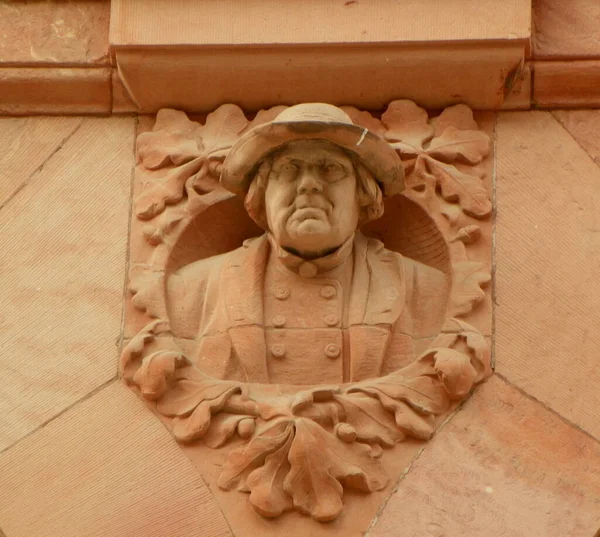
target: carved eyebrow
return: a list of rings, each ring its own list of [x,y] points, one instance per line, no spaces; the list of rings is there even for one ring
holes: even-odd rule
[[[308,159],[301,158],[291,155],[279,155],[273,161],[273,166],[276,167],[287,164],[292,164],[296,166],[300,166],[307,163],[314,166],[322,166],[330,164],[336,165],[347,171],[348,169],[348,165],[340,159],[334,157],[326,156],[317,157],[313,159],[308,158]],[[350,166],[352,166],[352,161],[350,161]]]
[[[303,160],[297,158],[292,156],[286,155],[283,155],[276,157],[273,162],[274,165],[282,163],[291,163],[297,165],[303,162]]]
[[[325,157],[315,161],[315,164],[321,165],[334,164],[339,165],[339,166],[344,168],[346,167],[344,163],[337,159],[329,157]]]

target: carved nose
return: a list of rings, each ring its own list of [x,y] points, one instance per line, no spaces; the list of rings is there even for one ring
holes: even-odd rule
[[[322,186],[320,181],[315,177],[311,171],[305,170],[302,174],[298,183],[298,193],[302,194],[311,193],[316,193],[322,191]]]

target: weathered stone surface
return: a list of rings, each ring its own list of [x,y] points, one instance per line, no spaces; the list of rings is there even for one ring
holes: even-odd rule
[[[112,0],[111,43],[119,46],[130,45],[172,45],[189,44],[226,46],[251,44],[264,45],[278,44],[359,43],[376,43],[389,42],[418,43],[440,41],[445,43],[481,40],[496,40],[515,41],[529,38],[531,25],[531,9],[529,0],[483,0],[478,3],[470,3],[463,0],[448,0],[442,3],[432,0],[421,0],[417,2],[399,3],[392,0],[364,0],[360,1],[336,0],[313,0],[309,5],[301,0],[290,0],[284,5],[274,1],[248,0],[241,4],[236,0],[224,0],[200,3],[193,0],[179,0],[176,10],[170,1],[154,1],[150,10],[147,0]]]
[[[497,129],[497,177],[496,192],[498,208],[496,230],[496,370],[522,389],[600,439],[600,369],[597,364],[600,341],[600,283],[597,276],[600,269],[600,200],[599,196],[600,170],[566,130],[547,112],[500,113]]]
[[[597,164],[600,165],[600,110],[557,110],[552,112],[553,115]]]
[[[0,3],[0,65],[15,65],[19,64],[32,65],[106,65],[110,64],[108,37],[110,13],[110,0],[68,0],[59,2],[53,1],[36,1],[32,2],[10,1]]]
[[[58,114],[109,114],[111,110],[111,68],[44,68],[1,67],[0,72],[0,114],[13,115]]]
[[[531,107],[533,71],[531,62],[527,62],[513,82],[502,104],[502,109],[508,110],[527,109]]]
[[[0,145],[3,149],[0,153],[0,207],[24,185],[31,175],[51,157],[82,123],[83,118],[49,117],[41,118],[0,118]]]
[[[542,59],[557,59],[600,58],[600,3],[596,0],[571,0],[567,2],[560,0],[535,0],[533,8],[533,24],[534,28],[533,45],[533,53],[535,58]]]
[[[368,537],[482,537],[506,535],[512,537],[593,537],[598,528],[600,517],[600,444],[496,377],[489,380],[443,429],[425,450],[392,496]]]
[[[600,105],[600,60],[589,60],[585,61],[534,61],[534,78],[532,102],[535,106],[542,108],[585,108],[596,107]]]
[[[161,424],[131,392],[119,382],[115,382],[32,435],[0,456],[0,520],[2,531],[11,537],[224,537],[231,535],[223,516],[201,478]]]
[[[113,69],[111,77],[112,93],[112,112],[117,114],[120,113],[136,113],[139,109],[135,103],[133,102],[121,80],[116,69]]]
[[[115,375],[122,313],[123,286],[126,269],[126,252],[133,141],[135,120],[130,118],[96,119],[84,119],[80,128],[0,211],[0,228],[2,247],[0,302],[2,306],[0,321],[0,377],[2,381],[0,393],[0,449],[15,442]]]

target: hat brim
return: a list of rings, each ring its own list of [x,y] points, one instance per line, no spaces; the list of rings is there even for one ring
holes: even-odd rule
[[[300,121],[296,122],[274,122],[260,125],[242,136],[230,151],[224,162],[221,174],[221,184],[227,189],[237,194],[244,194],[248,191],[252,178],[251,173],[266,155],[289,142],[299,140],[326,140],[354,153],[373,175],[382,189],[383,195],[387,197],[400,193],[404,188],[404,171],[402,163],[396,151],[382,138],[365,128],[344,123],[309,121]]]

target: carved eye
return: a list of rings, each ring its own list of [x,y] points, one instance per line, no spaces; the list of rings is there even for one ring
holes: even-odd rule
[[[276,172],[277,178],[286,181],[294,181],[298,174],[298,168],[295,164],[290,162],[286,162],[277,167]]]
[[[324,161],[320,166],[321,173],[327,181],[336,181],[342,179],[346,175],[346,171],[344,167],[340,164],[334,161]]]

